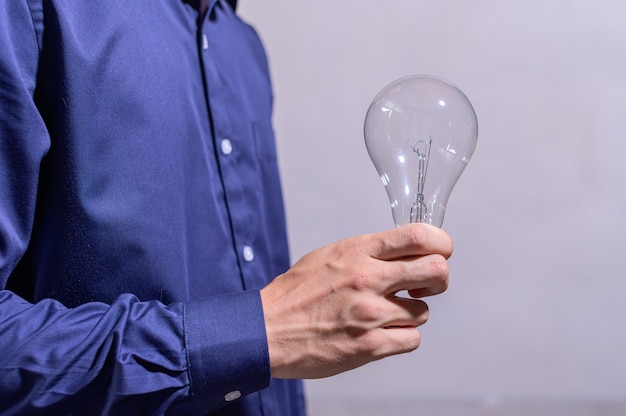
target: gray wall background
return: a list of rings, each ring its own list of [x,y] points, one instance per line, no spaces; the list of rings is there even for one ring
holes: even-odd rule
[[[362,136],[363,117],[373,96],[389,82],[409,74],[424,73],[445,77],[460,87],[473,103],[479,119],[479,143],[473,158],[450,199],[444,227],[455,240],[455,253],[450,262],[452,283],[447,293],[430,301],[431,318],[422,330],[422,346],[412,354],[390,358],[333,378],[307,382],[310,407],[317,414],[380,414],[374,409],[384,403],[403,403],[406,415],[425,403],[476,403],[485,408],[496,408],[502,403],[578,403],[566,415],[591,403],[597,406],[586,414],[601,414],[599,404],[626,403],[626,273],[624,269],[626,222],[623,214],[626,203],[626,1],[552,0],[509,1],[481,0],[340,0],[336,1],[240,0],[239,13],[257,28],[267,47],[276,95],[274,120],[281,164],[293,261],[314,248],[351,235],[380,231],[393,226],[385,191],[367,155]],[[463,414],[456,409],[446,414]]]

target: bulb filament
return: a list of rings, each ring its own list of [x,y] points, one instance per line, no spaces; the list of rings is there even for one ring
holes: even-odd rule
[[[432,136],[427,140],[423,140],[413,141],[408,138],[407,142],[412,149],[417,154],[418,160],[418,169],[417,188],[415,200],[411,207],[410,216],[410,223],[423,222],[427,222],[426,217],[428,213],[427,207],[424,201],[424,189],[432,140]]]

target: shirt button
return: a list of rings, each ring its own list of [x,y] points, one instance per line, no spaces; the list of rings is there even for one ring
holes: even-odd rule
[[[207,50],[209,46],[207,34],[203,34],[202,37],[202,48],[205,50]]]
[[[230,402],[239,399],[242,395],[240,391],[239,390],[235,390],[228,393],[224,396],[224,400],[227,402]]]
[[[243,257],[246,262],[251,262],[254,260],[255,254],[253,248],[249,246],[244,246],[243,249]]]
[[[229,155],[232,151],[233,150],[232,143],[229,139],[223,139],[221,142],[220,146],[221,150],[224,155]]]

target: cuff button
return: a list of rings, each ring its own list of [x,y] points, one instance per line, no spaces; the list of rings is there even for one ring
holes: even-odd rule
[[[224,400],[227,402],[230,402],[239,399],[242,395],[240,391],[239,390],[235,390],[228,393],[224,396]]]

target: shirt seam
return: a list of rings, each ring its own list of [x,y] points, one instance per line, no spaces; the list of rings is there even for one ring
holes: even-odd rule
[[[189,393],[192,402],[192,406],[194,410],[194,414],[199,414],[199,410],[197,407],[196,399],[196,395],[193,386],[194,386],[194,382],[191,369],[190,350],[190,339],[188,335],[187,316],[187,303],[183,303],[182,323],[183,327],[184,341],[184,346],[187,371],[189,382]]]
[[[31,20],[31,22],[34,38],[36,48],[37,46],[38,56],[38,61],[41,57],[42,45],[42,37],[41,32],[37,30],[37,26],[35,18],[33,15],[33,0],[27,0],[27,6]],[[40,12],[43,16],[43,5]],[[42,28],[43,26],[43,18],[42,20]]]

